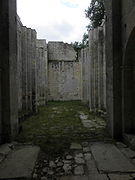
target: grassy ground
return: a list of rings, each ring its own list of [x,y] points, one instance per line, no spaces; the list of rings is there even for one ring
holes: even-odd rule
[[[83,104],[79,101],[71,101],[69,102],[49,102],[47,106],[45,107],[41,107],[38,114],[29,118],[23,122],[22,123],[22,131],[18,136],[16,139],[20,142],[31,142],[35,144],[40,146],[43,151],[49,155],[50,154],[60,154],[68,150],[70,145],[72,142],[76,142],[80,143],[86,141],[100,141],[100,140],[104,141],[108,139],[108,135],[106,130],[106,126],[97,126],[102,122],[103,125],[105,123],[103,119],[92,113],[90,113],[88,107]],[[88,119],[90,120],[94,120],[95,121],[97,125],[96,127],[88,128],[83,127],[80,117],[80,113],[85,113],[83,114],[88,115]]]

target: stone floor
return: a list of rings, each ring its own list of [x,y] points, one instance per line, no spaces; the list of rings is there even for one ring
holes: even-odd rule
[[[50,161],[44,157],[42,160],[42,164],[39,160],[36,164],[33,175],[33,179],[50,180],[131,180],[135,179],[135,152],[133,151],[124,144],[120,142],[117,142],[116,145],[108,143],[98,142],[92,143],[86,142],[81,143],[83,144],[72,143],[70,147],[70,153],[68,153],[61,157],[57,157],[56,159]]]
[[[118,141],[115,145],[111,143],[97,142],[92,143],[90,142],[84,142],[80,144],[73,142],[70,147],[70,151],[66,152],[63,156],[59,156],[52,160],[48,159],[43,152],[39,152],[39,148],[36,146],[13,143],[4,145],[0,147],[0,180],[9,179],[24,179],[47,180],[135,180],[135,151],[132,150],[124,144]],[[37,158],[38,153],[40,158]]]
[[[54,134],[50,137],[53,139],[56,135],[59,141],[57,141],[58,145],[64,143],[60,137],[60,136],[64,137],[66,141],[70,142],[69,146],[64,149],[66,150],[61,153],[54,154],[57,152],[54,145],[50,144],[53,148],[54,152],[52,150],[49,154],[41,148],[39,153],[39,147],[31,145],[35,142],[30,142],[30,144],[26,144],[29,142],[22,143],[14,142],[11,144],[4,145],[0,147],[0,180],[8,179],[12,180],[18,179],[23,180],[21,179],[50,180],[135,180],[135,151],[132,150],[126,145],[121,142],[116,142],[111,139],[102,136],[104,133],[106,125],[105,119],[98,116],[91,116],[87,111],[83,111],[83,108],[75,107],[74,103],[72,107],[64,105],[60,106],[50,105],[51,110],[49,114],[45,114],[48,119],[41,121],[42,125],[41,126],[35,125],[38,133],[40,133],[41,127],[43,130],[39,137],[42,142],[47,143],[46,141],[45,130],[46,126],[52,130],[51,133]],[[25,124],[25,126],[29,126],[29,131],[25,134],[29,136],[28,132],[31,131],[30,126],[34,126],[33,123],[33,118],[29,124]],[[62,119],[64,119],[66,126],[62,126]],[[95,135],[98,131],[98,136],[103,137],[99,139]],[[52,126],[54,120],[57,118],[56,124]],[[76,123],[72,125],[72,121],[76,121]],[[47,126],[49,122],[51,122],[51,126]],[[71,116],[73,118],[70,122]],[[56,128],[59,131],[55,131]],[[50,131],[46,132],[50,134]],[[65,146],[59,146],[63,148]],[[76,132],[74,135],[74,130]],[[30,132],[30,137],[32,135]],[[66,113],[64,117],[65,111]]]

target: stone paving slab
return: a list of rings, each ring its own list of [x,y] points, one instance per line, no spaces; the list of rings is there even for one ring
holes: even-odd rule
[[[108,173],[111,172],[125,172],[123,173],[130,172],[135,172],[135,166],[131,163],[127,159],[119,150],[117,147],[112,144],[98,143],[94,143],[91,147],[92,153],[97,164],[99,171],[102,172]]]
[[[35,163],[37,159],[38,154],[40,150],[40,148],[36,146],[26,146],[12,151],[7,157],[0,165],[0,180],[11,179],[15,179],[19,178],[20,179],[27,178],[27,179],[31,178],[31,176]]]
[[[13,145],[11,144],[4,144],[0,146],[0,154],[3,155],[8,155],[11,150],[11,148],[9,148]]]
[[[116,142],[117,147],[120,148],[127,148],[127,145],[121,142]]]
[[[82,114],[80,116],[81,121],[82,120],[87,120],[88,119],[88,115]]]
[[[95,160],[87,160],[86,163],[88,171],[88,174],[98,174],[98,169],[97,171],[96,165],[94,161]]]
[[[65,177],[62,177],[58,180],[88,180],[88,177],[84,176],[69,176]]]
[[[109,180],[107,176],[106,175],[98,174],[92,174],[90,175],[89,176],[89,180]]]
[[[82,150],[82,146],[81,145],[76,143],[72,143],[70,147],[71,150]]]
[[[98,125],[94,122],[90,120],[82,120],[82,123],[85,128],[92,128],[97,126]]]
[[[133,178],[129,175],[119,175],[115,174],[111,174],[109,175],[108,175],[110,179],[111,180],[132,180]]]
[[[121,148],[120,151],[126,155],[124,156],[128,156],[127,157],[132,159],[135,158],[135,151],[134,151],[129,148]]]
[[[75,175],[84,175],[84,169],[82,165],[80,166],[75,167],[74,172]]]

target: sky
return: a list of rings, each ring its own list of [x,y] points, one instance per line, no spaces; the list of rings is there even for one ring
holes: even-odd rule
[[[88,31],[87,30],[86,26],[89,24],[89,20],[85,18],[85,14],[84,12],[90,4],[90,0],[17,0],[17,11],[20,18],[24,26],[26,26],[36,30],[37,32],[37,37],[40,39],[45,39],[48,41],[61,41],[71,43],[69,42],[81,41],[83,34]]]

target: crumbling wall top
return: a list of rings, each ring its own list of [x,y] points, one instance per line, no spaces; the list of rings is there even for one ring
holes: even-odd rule
[[[48,48],[49,60],[52,61],[76,61],[77,55],[77,53],[72,46],[73,45],[67,44],[69,43],[59,42],[51,41],[49,42],[48,43]]]

